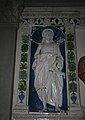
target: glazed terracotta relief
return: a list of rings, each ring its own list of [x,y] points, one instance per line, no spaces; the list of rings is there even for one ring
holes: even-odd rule
[[[69,105],[68,104],[68,96],[69,98],[69,104],[76,104],[77,102],[77,85],[76,64],[76,50],[75,45],[76,47],[75,40],[75,25],[79,25],[80,19],[78,18],[69,18],[67,21],[67,18],[35,18],[29,19],[25,19],[26,23],[25,22],[25,27],[27,23],[31,28],[31,33],[27,35],[27,33],[22,34],[21,50],[20,63],[19,73],[18,90],[18,101],[21,105],[22,104],[26,101],[24,101],[28,92],[28,101],[29,111],[32,112],[47,111],[51,111],[56,112],[54,111],[63,110],[65,113],[67,110]],[[66,20],[70,25],[66,26]]]

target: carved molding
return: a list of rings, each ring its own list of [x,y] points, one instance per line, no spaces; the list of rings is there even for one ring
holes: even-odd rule
[[[85,14],[85,7],[25,7],[23,12],[22,15],[23,16],[27,17],[25,16],[38,17],[36,16],[41,17],[41,16],[45,17],[45,15],[48,15],[48,17],[52,16],[50,17],[56,17],[54,16],[58,17],[56,16],[60,17],[58,16],[64,17],[68,16],[69,17],[75,17],[73,16],[77,17],[81,14],[83,17]]]
[[[25,114],[13,114],[12,120],[29,120],[27,119],[32,120],[84,120],[85,118],[85,113],[84,115],[83,111],[79,110],[74,110],[74,112],[72,113],[67,114],[63,113],[60,114],[56,113],[49,113],[51,114],[47,113],[48,114],[42,113],[41,113],[36,114],[38,113],[33,114],[35,113]]]
[[[80,107],[76,106],[78,107],[74,106],[76,107],[71,107],[70,110],[71,108],[70,112],[66,113],[41,113],[43,112],[39,113],[34,112],[36,113],[34,113],[30,112],[29,114],[25,113],[19,114],[20,113],[16,114],[18,113],[13,113],[12,116],[12,120],[29,120],[27,119],[32,120],[85,120],[85,106],[84,108]]]
[[[21,17],[28,20],[28,22],[32,24],[32,26],[34,22],[33,18],[40,18],[40,19],[42,18],[46,18],[46,21],[44,22],[48,22],[45,24],[49,24],[49,19],[52,18],[57,18],[55,19],[59,18],[63,18],[65,20],[62,22],[65,22],[63,23],[67,25],[68,23],[69,25],[69,18],[75,19],[76,18],[78,22],[78,24],[85,25],[85,7],[25,7],[22,13],[22,16]],[[74,24],[74,22],[72,19],[70,22],[72,24]]]

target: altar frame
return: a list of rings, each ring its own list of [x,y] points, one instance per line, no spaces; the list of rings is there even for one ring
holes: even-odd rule
[[[44,26],[49,26],[53,24],[55,25],[53,26],[64,26],[65,28],[65,32],[66,40],[65,44],[66,54],[66,65],[67,63],[66,70],[67,86],[67,90],[68,108],[68,112],[71,106],[80,106],[79,97],[78,77],[77,72],[77,63],[76,44],[76,40],[75,31],[75,27],[81,24],[81,19],[84,17],[80,18],[79,12],[74,12],[75,9],[72,9],[74,10],[68,8],[69,12],[64,8],[62,9],[65,11],[61,11],[60,12],[61,8],[49,8],[43,7],[39,8],[34,8],[30,7],[32,8],[25,8],[22,14],[21,19],[22,22],[20,23],[17,35],[17,40],[16,57],[14,81],[14,86],[13,101],[13,105],[12,110],[13,114],[17,113],[24,114],[29,114],[29,108],[28,104],[29,94],[29,77],[30,69],[28,69],[30,65],[30,57],[31,53],[30,49],[31,43],[31,33],[33,26],[39,26],[37,25]],[[24,69],[20,69],[22,68],[22,59],[24,59],[27,61],[24,61]],[[23,77],[25,79],[23,79],[19,77]],[[72,44],[73,46],[74,49],[72,49]],[[25,72],[21,72],[25,70]],[[25,58],[22,57],[25,56]],[[24,77],[23,75],[24,73]],[[21,99],[20,97],[21,95]],[[82,12],[82,9],[81,10]]]

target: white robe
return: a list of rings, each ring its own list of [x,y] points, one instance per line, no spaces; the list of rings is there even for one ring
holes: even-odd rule
[[[43,102],[44,108],[46,107],[46,103],[50,103],[49,104],[57,107],[62,105],[62,97],[63,81],[62,73],[63,63],[63,58],[60,52],[59,47],[60,46],[58,46],[54,43],[50,43],[44,44],[44,43],[40,45],[37,49],[35,55],[35,59],[33,63],[32,67],[34,71],[35,77],[34,85],[38,94],[39,97],[42,102]]]

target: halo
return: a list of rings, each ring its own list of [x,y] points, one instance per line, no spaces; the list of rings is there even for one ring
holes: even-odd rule
[[[54,36],[54,33],[52,29],[46,28],[47,29],[43,30],[42,35],[42,37],[46,36],[46,34],[48,34],[52,36]]]

